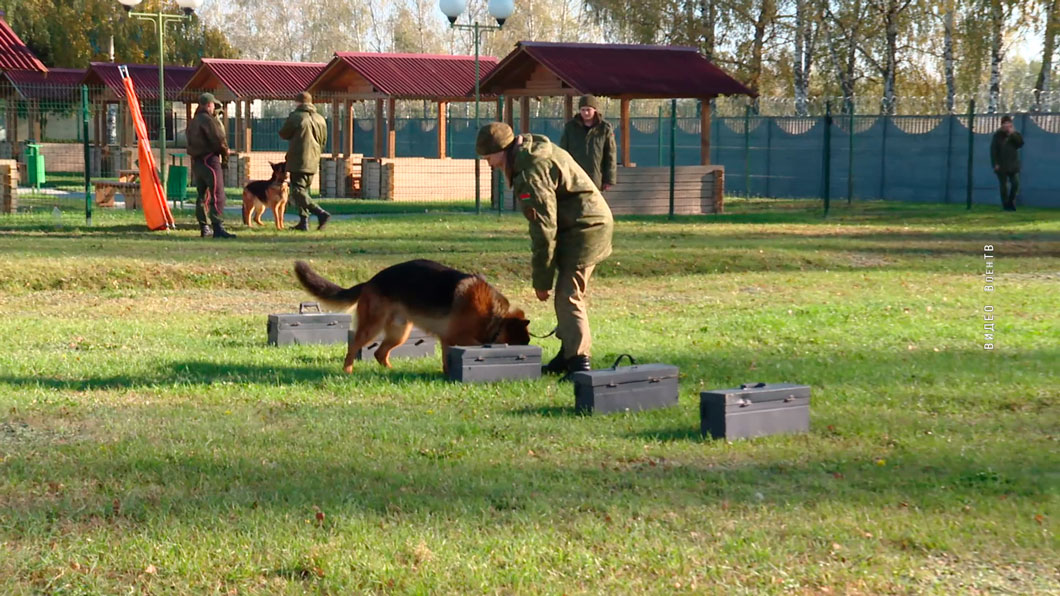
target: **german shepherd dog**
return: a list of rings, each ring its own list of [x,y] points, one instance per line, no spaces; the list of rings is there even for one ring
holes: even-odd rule
[[[264,225],[261,218],[267,206],[272,211],[278,231],[284,229],[283,221],[289,194],[289,190],[287,180],[286,161],[278,163],[269,162],[273,172],[271,179],[252,181],[245,186],[243,192],[243,223],[249,227],[254,223]]]
[[[443,371],[448,374],[447,353],[449,346],[500,343],[529,345],[529,321],[522,310],[511,308],[508,300],[481,276],[465,273],[430,260],[413,260],[385,268],[366,282],[343,288],[325,279],[313,271],[307,263],[296,260],[295,273],[304,288],[330,309],[350,311],[356,306],[357,325],[353,340],[349,343],[343,371],[351,373],[357,352],[381,333],[385,336],[374,356],[386,368],[391,368],[389,356],[392,349],[406,341],[414,325],[438,337],[442,346]]]

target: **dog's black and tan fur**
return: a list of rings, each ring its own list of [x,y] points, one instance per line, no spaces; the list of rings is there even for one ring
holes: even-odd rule
[[[351,373],[357,352],[381,333],[385,336],[375,355],[378,362],[389,368],[391,350],[406,341],[414,325],[438,337],[442,346],[443,370],[447,372],[446,353],[449,346],[494,343],[525,345],[529,343],[528,321],[522,310],[512,309],[507,299],[480,276],[462,272],[428,260],[413,260],[383,269],[368,281],[348,288],[343,288],[319,276],[305,262],[297,261],[295,265],[296,276],[307,291],[331,309],[349,311],[357,307],[357,327],[344,362],[344,372]]]
[[[261,218],[266,208],[270,209],[274,217],[276,228],[280,230],[284,229],[283,219],[289,195],[286,167],[286,162],[274,163],[269,162],[273,172],[271,179],[265,180],[251,181],[243,189],[243,222],[248,227],[255,223],[259,225],[264,225]]]

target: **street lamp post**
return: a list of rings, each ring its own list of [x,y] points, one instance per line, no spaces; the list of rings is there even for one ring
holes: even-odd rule
[[[475,124],[474,128],[476,135],[480,125],[479,117],[480,91],[480,34],[484,31],[500,30],[505,22],[515,10],[513,0],[488,0],[488,10],[491,16],[497,21],[497,25],[480,24],[477,20],[468,25],[457,24],[456,19],[466,10],[466,0],[440,0],[439,7],[449,20],[451,28],[468,30],[472,31],[474,36],[475,78]],[[476,214],[481,214],[480,169],[480,159],[476,155],[475,168],[475,196]]]
[[[160,158],[159,162],[160,178],[165,190],[167,181],[166,162],[165,92],[164,79],[164,23],[172,21],[183,21],[190,20],[194,12],[200,7],[202,0],[177,0],[177,4],[182,10],[183,14],[169,14],[161,12],[161,4],[158,12],[132,12],[132,8],[140,4],[143,0],[117,0],[125,9],[129,16],[155,23],[158,34],[159,76],[159,130]]]

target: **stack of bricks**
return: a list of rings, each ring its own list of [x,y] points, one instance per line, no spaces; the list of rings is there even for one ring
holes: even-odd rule
[[[0,162],[0,213],[10,214],[15,212],[17,208],[18,164],[14,159],[2,159]]]

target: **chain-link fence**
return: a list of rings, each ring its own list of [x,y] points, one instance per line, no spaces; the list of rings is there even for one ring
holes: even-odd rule
[[[774,197],[874,198],[927,201],[997,203],[996,183],[989,161],[991,135],[999,126],[1000,112],[985,115],[983,103],[951,115],[941,108],[936,114],[905,115],[901,113],[939,107],[936,100],[901,99],[897,115],[881,115],[878,100],[814,100],[798,107],[811,115],[798,117],[794,99],[721,98],[710,104],[709,162],[725,167],[725,189],[729,194]],[[506,191],[474,152],[475,128],[473,102],[442,104],[426,101],[348,102],[338,97],[319,97],[317,107],[328,123],[328,139],[312,193],[329,198],[449,203],[459,210],[472,207],[477,197],[484,209],[495,205]],[[24,85],[19,88],[0,87],[0,179],[6,187],[4,209],[84,208],[87,170],[90,200],[99,207],[135,206],[138,183],[137,145],[126,105],[105,89]],[[295,104],[289,101],[251,101],[225,104],[223,120],[234,155],[224,176],[231,206],[238,207],[244,183],[270,177],[270,163],[283,161],[288,143],[277,134]],[[693,166],[701,163],[703,103],[690,100],[676,101],[676,117],[671,125],[671,101],[633,101],[629,137],[629,164],[644,167],[669,166],[672,139],[675,166]],[[1060,159],[1060,93],[1022,96],[1032,108],[1016,112],[1016,126],[1024,135],[1022,202],[1029,205],[1060,206],[1060,183],[1047,174],[1049,165]],[[167,174],[182,181],[167,185],[169,198],[189,209],[195,193],[190,183],[185,131],[193,106],[171,101],[166,107]],[[530,102],[529,131],[559,140],[569,106],[562,98],[544,98]],[[150,99],[141,105],[157,157],[158,102]],[[617,100],[605,100],[603,110],[622,144]],[[491,99],[480,104],[480,122],[497,119],[498,101]],[[522,130],[522,110],[517,108],[512,119],[515,130]]]

